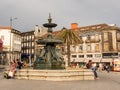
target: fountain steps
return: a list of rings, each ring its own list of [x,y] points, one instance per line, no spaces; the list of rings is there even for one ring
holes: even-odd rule
[[[33,80],[41,80],[56,81],[65,81],[80,80],[94,80],[94,76],[92,71],[90,70],[85,69],[83,70],[39,70],[27,69],[24,69],[17,71],[15,75],[15,78],[18,79]]]

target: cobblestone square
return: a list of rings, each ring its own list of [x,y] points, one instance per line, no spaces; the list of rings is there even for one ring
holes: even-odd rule
[[[29,80],[25,80],[9,79],[0,79],[0,89],[3,90],[120,90],[120,72],[112,72],[108,73],[105,71],[101,72],[98,72],[100,78],[99,80],[89,81],[45,81]]]

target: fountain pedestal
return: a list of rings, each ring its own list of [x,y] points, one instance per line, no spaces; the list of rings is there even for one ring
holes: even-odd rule
[[[65,68],[64,64],[65,64],[62,56],[60,50],[56,48],[57,43],[58,44],[62,44],[64,42],[58,39],[53,38],[52,33],[52,28],[57,26],[57,24],[53,23],[52,22],[51,16],[49,15],[48,23],[43,24],[44,27],[48,28],[48,33],[47,38],[40,39],[36,42],[39,44],[45,45],[44,46],[44,48],[40,50],[40,54],[41,55],[37,56],[35,63],[34,61],[34,69],[63,69]]]

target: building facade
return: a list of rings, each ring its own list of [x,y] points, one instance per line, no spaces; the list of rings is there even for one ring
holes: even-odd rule
[[[35,38],[34,35],[34,31],[26,31],[28,32],[23,32],[21,35],[22,39],[21,52],[21,60],[24,61],[24,60],[28,63],[29,63],[30,66],[34,60],[34,42]]]
[[[2,57],[1,62],[2,60],[3,64],[8,64],[13,60],[17,59],[21,59],[21,32],[15,29],[8,26],[0,26],[0,39],[1,39],[3,43],[2,47],[3,45],[1,55]]]
[[[114,24],[101,24],[88,26],[82,27],[78,27],[78,23],[74,23],[70,26],[72,27],[68,30],[72,30],[77,33],[78,33],[80,37],[83,40],[77,45],[71,45],[71,62],[76,62],[80,64],[88,62],[88,60],[92,60],[93,62],[97,62],[112,63],[112,61],[116,58],[120,59],[120,28],[118,27]],[[37,55],[39,55],[41,47],[42,49],[43,47],[43,45],[41,45],[37,44],[37,40],[41,38],[41,39],[45,37],[46,34],[47,36],[47,29],[43,27],[38,27],[40,26],[36,25],[34,30],[21,33],[21,32],[15,29],[8,26],[0,26],[0,43],[2,43],[2,47],[0,51],[0,64],[7,64],[13,60],[18,59],[23,60],[21,61],[26,60],[29,65],[32,65],[35,60]],[[62,45],[60,45],[56,46],[60,49],[60,46],[62,51],[64,53],[66,53],[66,47],[64,43],[62,47]],[[61,32],[61,30],[59,31],[55,31],[52,33],[54,38],[56,36]],[[65,62],[67,59],[67,55],[65,54],[63,55]]]
[[[120,60],[120,28],[113,24],[98,24],[100,25],[95,25],[83,27],[72,28],[69,30],[72,30],[78,33],[79,33],[80,38],[82,39],[83,43],[79,43],[81,44],[74,46],[76,45],[71,45],[71,62],[85,63],[89,61],[87,60],[92,60],[93,62],[97,62],[112,63],[112,62],[114,58],[119,58]]]
[[[41,47],[42,46],[37,44],[37,40],[43,35],[47,33],[45,32],[48,31],[44,28],[40,27],[37,25],[35,27],[35,30],[24,32],[21,34],[22,38],[22,43],[21,56],[21,60],[24,61],[24,60],[28,63],[29,63],[30,66],[33,64],[36,58],[36,54],[37,56]]]
[[[113,24],[101,24],[88,26],[82,27],[78,27],[78,25],[77,23],[73,23],[70,30],[73,30],[74,32],[79,33],[80,39],[81,37],[82,42],[81,42],[77,45],[71,45],[71,62],[76,62],[80,64],[85,63],[86,63],[90,60],[92,60],[94,62],[112,63],[112,62],[114,58],[119,58],[120,60],[120,28]],[[35,60],[37,55],[39,55],[41,47],[42,49],[43,47],[43,45],[41,45],[37,44],[37,40],[41,38],[41,39],[45,37],[47,33],[47,29],[46,28],[42,28],[37,25],[35,26],[35,30],[30,32],[26,32],[22,33],[22,55],[25,56],[25,53],[28,60],[28,64],[29,62],[33,63]],[[64,53],[64,55],[63,55],[64,59],[66,62],[67,64],[67,55],[65,53],[67,53],[65,44],[62,45],[64,46],[61,45],[56,46],[60,49],[61,46],[62,53]],[[55,31],[52,33],[54,38],[56,36],[62,31]],[[33,55],[33,57],[28,57],[29,55]],[[31,38],[32,37],[34,38]],[[29,41],[26,41],[27,40]],[[25,50],[27,51],[24,51]]]

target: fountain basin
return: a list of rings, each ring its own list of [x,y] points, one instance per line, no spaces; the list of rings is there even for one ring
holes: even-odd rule
[[[63,70],[41,70],[27,69],[22,69],[24,70],[20,70],[16,72],[15,77],[17,79],[33,80],[39,80],[54,81],[66,81],[81,80],[94,80],[94,76],[92,71],[87,69],[81,70],[82,69],[78,70],[65,70],[67,69]]]
[[[55,38],[49,39],[45,38],[43,39],[38,39],[37,43],[40,44],[49,44],[47,43],[52,44],[62,44],[64,42],[58,39],[53,39]]]

